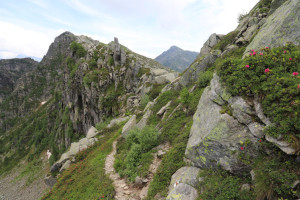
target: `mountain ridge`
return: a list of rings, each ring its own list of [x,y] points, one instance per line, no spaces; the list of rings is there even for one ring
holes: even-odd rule
[[[168,67],[176,71],[181,72],[185,70],[196,58],[198,54],[199,53],[191,51],[185,50],[184,50],[174,45],[169,48],[169,49],[165,51],[161,54],[155,58],[155,60]]]

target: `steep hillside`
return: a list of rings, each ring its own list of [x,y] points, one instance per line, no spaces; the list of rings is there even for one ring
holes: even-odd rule
[[[181,72],[183,71],[194,61],[198,54],[199,53],[191,51],[183,50],[176,46],[171,46],[168,50],[164,52],[160,55],[154,59],[163,65],[168,67],[176,71]]]
[[[21,59],[4,59],[0,60],[0,78],[1,82],[0,83],[0,102],[3,102],[8,95],[12,92],[16,85],[19,78],[23,75],[34,70],[37,66],[38,62],[37,62],[30,58],[25,58]]]
[[[14,177],[11,169],[15,167],[20,174],[19,179],[25,178],[30,186],[34,185],[34,181],[45,176],[44,183],[49,186],[40,199],[121,199],[129,200],[146,199],[191,200],[240,199],[247,200],[300,199],[300,193],[300,105],[300,81],[299,77],[300,69],[300,23],[296,19],[300,18],[300,0],[261,0],[247,15],[240,17],[240,24],[236,29],[226,35],[212,34],[205,43],[195,61],[179,76],[153,60],[135,53],[120,44],[117,38],[108,44],[101,43],[85,36],[76,36],[68,31],[57,37],[37,69],[20,78],[11,95],[1,103],[1,122],[4,126],[0,136],[1,167],[0,174]],[[23,199],[16,190],[4,190],[0,186],[0,196]],[[50,159],[45,158],[47,148],[53,153]],[[35,195],[41,196],[41,188]],[[11,185],[18,184],[17,178]],[[0,182],[8,179],[2,176]]]

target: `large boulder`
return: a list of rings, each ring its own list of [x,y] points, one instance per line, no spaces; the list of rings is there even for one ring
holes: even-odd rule
[[[172,177],[171,182],[169,187],[169,191],[171,191],[180,183],[184,183],[194,187],[197,187],[200,181],[198,177],[198,175],[200,171],[200,169],[195,167],[182,167],[173,174]]]
[[[80,150],[80,143],[78,142],[73,142],[75,143],[71,143],[71,145],[69,153],[70,156],[75,156]]]
[[[94,127],[92,125],[88,131],[86,138],[90,139],[90,138],[94,137],[98,134],[98,130]]]
[[[250,170],[250,166],[245,165],[238,157],[239,152],[241,152],[250,158],[258,155],[256,146],[258,138],[253,134],[251,132],[247,126],[248,120],[243,121],[243,116],[247,116],[254,111],[244,104],[245,102],[239,98],[234,98],[223,88],[217,75],[215,75],[211,82],[211,86],[208,86],[204,91],[199,102],[196,113],[193,118],[193,123],[185,154],[187,158],[191,160],[194,166],[201,168],[208,168],[220,166],[224,169],[234,173],[242,173],[246,170]],[[222,105],[227,105],[228,109],[232,109],[236,117],[230,115],[221,111],[223,110]]]
[[[122,137],[125,138],[129,132],[131,130],[136,127],[136,115],[133,115],[129,120],[124,126],[122,130]]]
[[[246,47],[245,54],[246,54],[252,49],[258,49],[262,47],[267,47],[265,46],[271,47],[282,46],[290,42],[299,45],[300,43],[300,22],[299,24],[300,16],[300,0],[288,0],[274,11],[266,20],[266,21],[250,44]]]
[[[169,194],[166,199],[169,200],[196,200],[198,198],[198,194],[197,190],[193,187],[187,184],[183,183],[179,183]]]

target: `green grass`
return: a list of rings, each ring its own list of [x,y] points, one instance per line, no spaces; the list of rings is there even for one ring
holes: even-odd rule
[[[199,174],[200,177],[204,178],[204,181],[200,184],[198,190],[200,191],[202,187],[205,191],[201,194],[199,199],[212,200],[236,199],[243,200],[252,200],[254,199],[254,195],[249,191],[241,191],[240,188],[242,184],[249,183],[249,178],[245,177],[242,177],[234,176],[227,172],[221,169],[212,170],[210,169],[203,169]]]
[[[77,157],[79,161],[72,165],[62,174],[53,188],[46,194],[40,199],[45,200],[67,199],[70,200],[72,199],[77,200],[79,199],[86,200],[100,199],[98,198],[104,196],[103,200],[104,199],[113,199],[115,193],[114,188],[111,181],[107,175],[105,175],[104,164],[105,166],[105,160],[107,156],[112,150],[112,145],[113,141],[117,139],[121,133],[121,129],[120,126],[106,131],[103,138],[95,145],[84,152],[81,152],[82,155],[78,155]]]

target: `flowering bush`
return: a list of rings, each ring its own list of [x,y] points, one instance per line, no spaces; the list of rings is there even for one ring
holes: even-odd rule
[[[254,95],[258,96],[262,103],[264,112],[271,120],[274,124],[274,126],[270,126],[266,131],[269,135],[277,136],[280,134],[284,136],[286,140],[294,141],[299,146],[300,136],[300,91],[298,86],[300,85],[300,77],[298,73],[300,70],[300,47],[298,46],[286,45],[288,46],[271,49],[269,47],[258,50],[259,54],[253,54],[254,50],[251,51],[252,53],[244,59],[230,58],[225,59],[218,69],[218,73],[230,92],[234,95],[242,95],[250,100]]]

